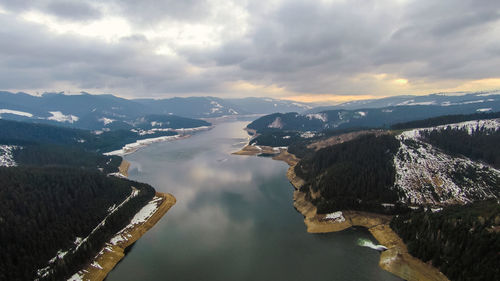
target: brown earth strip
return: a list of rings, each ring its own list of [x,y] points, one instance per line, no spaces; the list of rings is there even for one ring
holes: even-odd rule
[[[156,192],[156,197],[160,197],[164,199],[159,204],[157,211],[145,222],[137,225],[123,233],[123,236],[129,237],[123,241],[117,243],[117,245],[112,245],[111,243],[107,243],[96,257],[93,262],[89,264],[79,272],[83,272],[82,276],[82,280],[101,281],[105,279],[107,275],[125,255],[124,253],[125,249],[134,243],[158,222],[176,202],[176,199],[172,194]],[[95,262],[102,268],[99,268],[93,265]]]
[[[122,161],[118,169],[119,169],[119,173],[126,177],[128,177],[128,171],[130,167],[130,162],[129,162],[123,158],[122,157]]]
[[[271,147],[259,146],[261,149],[255,146],[247,145],[239,151],[231,154],[238,155],[258,155],[263,153],[276,154],[272,159],[286,162],[290,166],[287,172],[287,177],[295,189],[293,196],[294,202],[294,206],[304,217],[304,222],[309,233],[324,233],[340,231],[355,226],[366,227],[380,244],[385,246],[389,249],[381,253],[379,264],[381,268],[406,280],[413,281],[450,281],[447,277],[432,265],[425,263],[409,254],[406,246],[402,240],[390,227],[391,216],[359,211],[341,211],[346,221],[338,222],[324,219],[325,215],[317,214],[317,209],[311,202],[307,200],[304,193],[300,191],[300,187],[305,184],[304,180],[297,176],[294,170],[295,166],[300,160],[294,155],[290,153],[285,149],[280,149],[280,153],[276,153]],[[326,140],[307,146],[316,150],[332,145],[351,140],[361,135],[374,133],[377,135],[386,134],[388,131],[374,130],[351,133],[332,137]]]

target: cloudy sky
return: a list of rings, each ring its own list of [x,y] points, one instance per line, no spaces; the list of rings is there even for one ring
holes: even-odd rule
[[[211,95],[220,97],[261,96],[309,101],[326,101],[333,102],[403,94],[426,94],[434,92],[500,89],[500,1],[496,0],[286,0],[144,0],[74,1],[52,0],[0,0],[0,89],[33,93],[48,91],[111,93],[124,97],[158,97]]]

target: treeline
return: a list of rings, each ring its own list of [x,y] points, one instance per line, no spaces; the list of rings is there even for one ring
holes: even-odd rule
[[[496,168],[500,168],[500,130],[493,129],[475,128],[471,134],[465,129],[461,129],[448,127],[442,130],[422,131],[421,134],[422,138],[427,142],[439,148],[452,155],[463,155],[474,160],[478,160],[486,162]]]
[[[263,146],[281,147],[288,146],[302,140],[300,133],[293,131],[276,131],[272,132],[266,132],[259,135],[251,140],[249,144],[265,145]]]
[[[80,148],[72,146],[45,144],[38,145],[26,145],[13,151],[13,156],[17,165],[22,166],[68,166],[87,169],[97,169],[106,174],[111,173],[118,172],[118,168],[121,164],[122,158],[118,156],[107,156],[91,151],[86,151]]]
[[[425,262],[431,262],[451,280],[500,280],[500,206],[495,200],[474,203],[470,205],[448,207],[440,212],[432,213],[431,211],[410,213],[394,217],[391,223],[391,228],[397,232],[407,245],[410,253]]]
[[[49,260],[55,256],[59,250],[66,251],[74,247],[76,238],[85,238],[109,213],[109,208],[118,205],[131,194],[133,186],[141,192],[106,219],[105,227],[97,229],[75,252],[69,252],[62,258],[55,261],[51,268],[50,274],[39,280],[65,280],[98,253],[102,246],[121,229],[127,225],[131,219],[154,195],[154,189],[148,185],[114,177],[109,177],[97,172],[87,170],[70,168],[32,168],[19,167],[9,168],[1,167],[0,172],[0,230],[0,280],[34,280],[37,276],[37,270],[46,267]]]
[[[500,118],[500,112],[494,112],[492,113],[478,113],[470,114],[462,115],[464,114],[458,115],[448,115],[425,119],[423,120],[419,120],[402,123],[395,124],[391,126],[391,129],[396,130],[409,129],[431,127],[438,126],[448,124],[457,123],[474,120]]]
[[[395,170],[393,162],[393,158],[399,147],[399,143],[392,135],[382,135],[377,137],[373,135],[364,135],[351,141],[321,149],[312,155],[300,161],[295,168],[296,174],[306,182],[301,191],[306,192],[308,198],[318,209],[318,213],[328,213],[334,211],[346,209],[368,210],[382,212],[389,211],[382,207],[380,203],[396,203],[399,197],[396,191],[392,189],[395,178]],[[311,191],[315,193],[319,192],[319,196],[312,196]],[[397,211],[400,206],[396,206],[391,212]]]
[[[177,133],[168,131],[164,132],[156,132],[155,134],[143,135],[142,136],[129,130],[120,130],[104,132],[100,134],[96,134],[89,131],[42,124],[30,123],[13,121],[0,119],[0,143],[14,145],[41,144],[69,145],[79,147],[83,149],[98,152],[106,152],[119,149],[126,144],[135,142],[136,140],[164,136],[176,135]]]

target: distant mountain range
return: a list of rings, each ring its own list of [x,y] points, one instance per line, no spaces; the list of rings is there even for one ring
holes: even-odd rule
[[[253,129],[259,132],[280,130],[285,131],[317,131],[339,129],[387,127],[394,124],[444,115],[459,114],[486,113],[500,111],[500,92],[482,93],[467,94],[460,96],[451,96],[440,94],[436,94],[425,96],[400,96],[375,100],[359,101],[331,107],[316,108],[302,113],[277,113],[264,116],[249,124],[248,128]]]
[[[0,118],[22,121],[35,121],[39,123],[55,124],[84,129],[98,130],[107,129],[128,129],[135,128],[146,121],[150,124],[163,124],[163,128],[172,128],[181,121],[180,117],[174,117],[175,115],[187,118],[208,118],[232,115],[266,114],[277,112],[303,111],[312,108],[306,104],[288,101],[264,98],[223,99],[212,97],[199,97],[158,99],[140,99],[130,100],[110,95],[92,95],[84,92],[78,95],[66,95],[62,93],[47,93],[40,96],[35,96],[23,93],[0,92]],[[195,127],[183,119],[184,128]],[[202,127],[207,124],[195,124]]]
[[[439,93],[421,96],[407,95],[396,96],[378,99],[361,100],[348,102],[332,106],[325,106],[315,107],[305,112],[306,113],[316,113],[329,110],[350,110],[376,108],[381,108],[395,106],[408,106],[423,105],[448,106],[468,104],[472,104],[481,105],[481,104],[500,100],[500,90],[494,90],[496,91],[469,93],[464,93],[460,92],[456,93]]]

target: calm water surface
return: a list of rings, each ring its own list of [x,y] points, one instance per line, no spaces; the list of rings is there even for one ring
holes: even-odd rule
[[[229,155],[242,147],[247,140],[247,134],[242,130],[248,122],[231,122],[219,124],[213,130],[197,134],[189,139],[151,145],[125,158],[131,162],[130,179],[149,183],[159,191],[171,193],[177,198],[177,204],[164,216],[160,222],[137,242],[127,256],[108,276],[107,280],[194,280],[199,281],[218,280],[358,280],[401,280],[378,267],[379,253],[371,249],[358,246],[356,241],[360,238],[375,240],[365,229],[359,229],[327,234],[307,234],[302,215],[293,208],[292,199],[293,188],[286,178],[287,164],[267,158]]]

